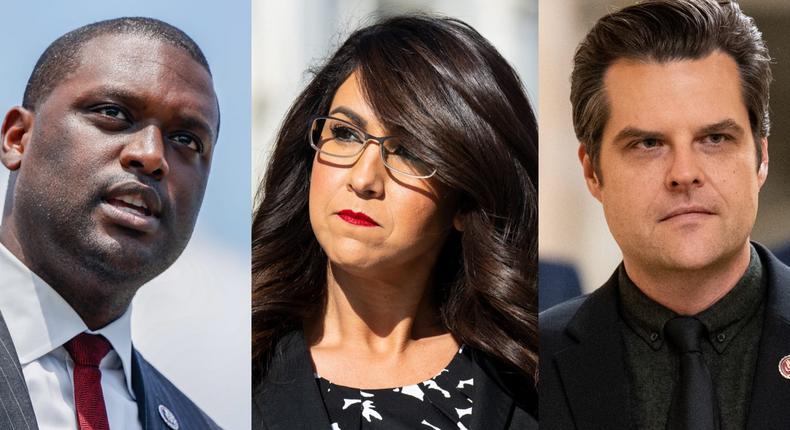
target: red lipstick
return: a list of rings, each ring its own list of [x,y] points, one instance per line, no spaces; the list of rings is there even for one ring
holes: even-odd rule
[[[368,227],[375,227],[380,225],[365,214],[361,212],[355,212],[351,210],[340,210],[337,214],[340,218],[349,223],[353,225]]]

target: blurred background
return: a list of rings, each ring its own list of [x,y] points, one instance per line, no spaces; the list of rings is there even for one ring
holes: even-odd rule
[[[489,40],[514,67],[523,80],[534,109],[537,111],[538,89],[537,63],[538,11],[537,0],[499,0],[495,2],[483,0],[294,0],[286,2],[274,0],[255,0],[252,5],[253,17],[253,159],[252,190],[254,194],[262,177],[280,124],[292,102],[311,78],[309,68],[316,68],[337,49],[353,30],[374,23],[377,18],[411,12],[430,12],[460,19],[468,23]]]
[[[133,304],[133,341],[142,354],[222,426],[228,429],[248,429],[250,425],[250,216],[251,212],[249,164],[250,150],[250,5],[249,1],[219,2],[204,0],[141,0],[123,3],[80,0],[63,2],[35,1],[4,3],[0,37],[4,42],[4,56],[0,70],[0,110],[21,104],[26,82],[39,56],[49,44],[61,35],[80,26],[99,20],[124,16],[145,16],[161,19],[182,29],[200,45],[211,67],[222,116],[222,126],[203,205],[192,240],[179,260],[167,271],[140,290]],[[8,171],[0,167],[0,210],[5,196]]]
[[[573,55],[577,45],[599,17],[635,2],[618,0],[546,0],[540,2],[539,20],[540,24],[540,151],[539,224],[540,258],[546,269],[541,271],[541,308],[580,293],[571,289],[563,291],[564,286],[571,285],[575,279],[583,292],[589,292],[606,281],[622,258],[620,251],[609,233],[600,204],[588,193],[576,153],[578,145],[573,129],[569,97]],[[760,193],[759,212],[752,239],[781,252],[787,263],[790,258],[790,224],[788,217],[790,210],[790,147],[787,143],[790,137],[790,39],[786,37],[786,28],[790,18],[790,3],[782,0],[740,0],[743,12],[753,17],[763,34],[775,63],[772,68],[775,81],[771,88],[771,111],[772,127],[769,139],[769,173],[767,182]]]

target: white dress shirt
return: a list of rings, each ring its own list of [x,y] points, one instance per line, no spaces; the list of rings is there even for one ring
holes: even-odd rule
[[[101,329],[90,331],[80,317],[64,299],[40,278],[33,273],[4,246],[0,243],[0,311],[7,326],[21,364],[39,429],[43,430],[78,429],[75,408],[73,381],[74,363],[63,345],[79,333],[101,334],[109,341],[113,348],[100,363],[101,382],[110,428],[114,430],[137,430],[141,428],[137,415],[138,411],[131,380],[131,344],[130,321],[131,307],[119,318]]]

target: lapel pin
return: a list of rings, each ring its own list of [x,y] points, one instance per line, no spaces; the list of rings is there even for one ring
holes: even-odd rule
[[[178,430],[179,426],[178,422],[174,414],[165,406],[160,404],[158,408],[159,413],[162,419],[169,428],[173,430]]]
[[[786,379],[790,379],[790,355],[787,355],[780,360],[778,365],[779,373]]]

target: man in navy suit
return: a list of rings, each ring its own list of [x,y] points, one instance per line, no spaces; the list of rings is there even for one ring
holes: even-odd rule
[[[122,18],[90,24],[70,32],[53,42],[40,58],[28,82],[22,104],[8,110],[2,125],[1,162],[11,171],[0,231],[0,345],[0,369],[6,377],[0,380],[0,428],[75,428],[210,429],[218,427],[135,350],[130,339],[130,303],[138,288],[168,268],[182,252],[191,236],[206,186],[219,127],[219,109],[208,64],[198,45],[180,30],[161,21],[147,18]]]
[[[575,52],[571,94],[575,131],[580,143],[578,154],[589,191],[601,203],[611,233],[622,251],[623,261],[606,284],[594,292],[550,309],[540,314],[541,361],[539,387],[541,429],[751,429],[786,428],[790,420],[790,409],[777,406],[790,403],[790,270],[763,247],[749,240],[756,217],[759,191],[768,176],[768,157],[770,57],[754,21],[743,13],[735,2],[704,0],[648,0],[601,17]]]

